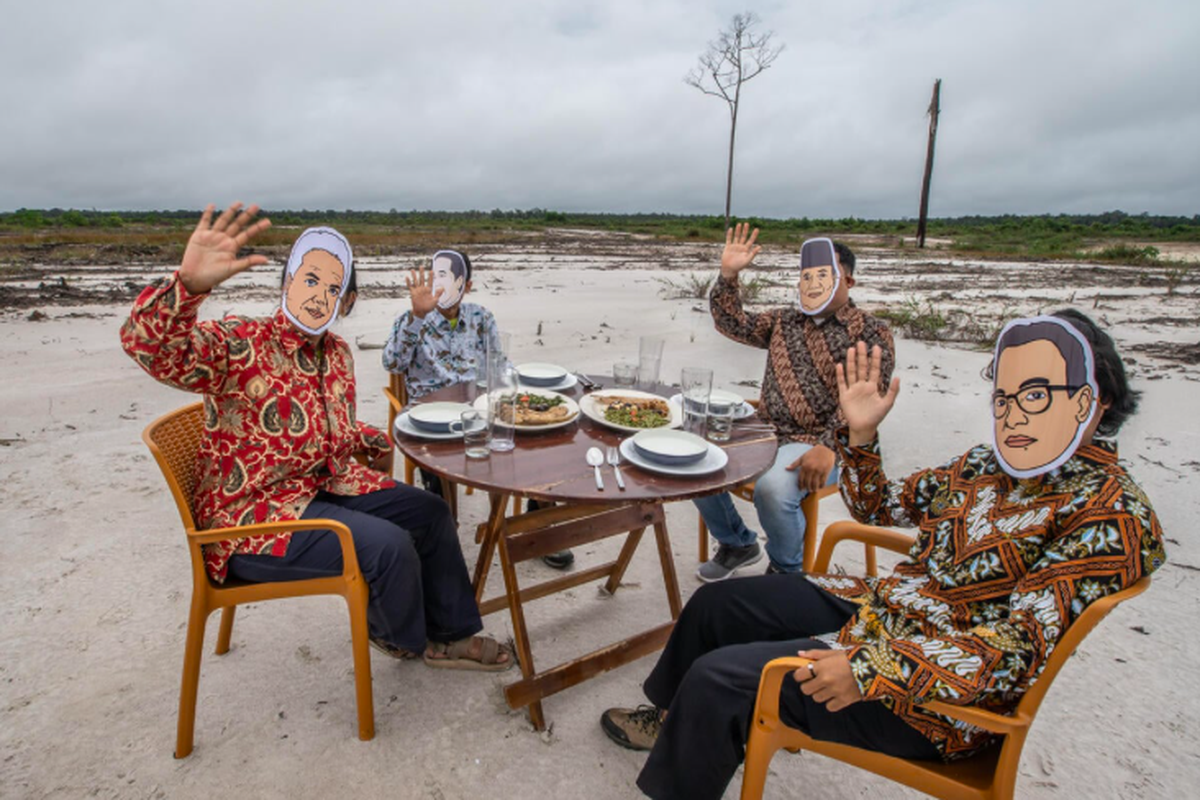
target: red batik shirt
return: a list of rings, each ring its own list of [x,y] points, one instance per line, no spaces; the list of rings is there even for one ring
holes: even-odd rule
[[[174,274],[143,290],[121,330],[122,347],[151,377],[171,386],[204,395],[205,424],[197,462],[197,483],[193,503],[196,524],[203,529],[298,519],[319,490],[351,497],[394,486],[393,480],[360,464],[352,455],[361,451],[376,459],[388,451],[387,439],[379,432],[356,421],[353,358],[344,340],[328,332],[316,348],[278,312],[267,318],[228,317],[220,321],[197,322],[197,312],[206,295],[191,295]],[[205,564],[214,581],[223,582],[233,554],[285,555],[291,532],[246,537],[205,546]]]
[[[930,740],[947,759],[971,755],[994,739],[988,731],[922,709],[925,700],[977,706],[1002,714],[1011,713],[1022,695],[1037,679],[1062,635],[1092,601],[1130,586],[1165,563],[1163,536],[1157,517],[1144,493],[1119,463],[1115,443],[1099,440],[1081,448],[1061,467],[1035,479],[1015,480],[1001,469],[990,445],[981,445],[940,467],[920,471],[902,480],[890,481],[884,472],[877,440],[861,447],[849,447],[844,427],[838,437],[842,457],[841,494],[855,519],[866,524],[919,528],[912,550],[890,577],[865,579],[839,575],[809,575],[811,582],[859,606],[855,615],[839,632],[818,637],[834,648],[846,650],[855,679],[865,700],[880,701]]]

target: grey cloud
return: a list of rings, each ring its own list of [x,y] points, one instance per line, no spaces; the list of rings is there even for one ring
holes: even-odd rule
[[[174,208],[239,199],[290,208],[514,208],[721,213],[728,116],[723,104],[684,85],[681,78],[737,7],[682,2],[451,2],[434,6],[345,2],[165,4],[142,1],[98,4],[26,4],[9,11],[0,36],[0,100],[10,113],[0,120],[0,207]],[[934,77],[945,79],[932,214],[1128,210],[1192,215],[1200,209],[1200,99],[1191,85],[1200,68],[1196,35],[1200,7],[1161,0],[1130,6],[1113,2],[860,2],[763,4],[756,10],[787,48],[773,68],[747,85],[738,134],[734,209],[745,216],[915,216],[927,125],[924,111]]]

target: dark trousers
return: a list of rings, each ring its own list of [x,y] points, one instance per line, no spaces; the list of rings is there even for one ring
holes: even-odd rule
[[[643,686],[647,697],[657,706],[669,709],[667,718],[637,782],[642,791],[653,798],[720,798],[743,759],[762,669],[769,660],[827,646],[809,637],[838,630],[853,616],[856,606],[815,586],[801,574],[772,574],[750,578],[729,580],[702,586],[688,601],[658,662]],[[833,741],[907,758],[937,759],[939,755],[932,743],[878,702],[860,702],[834,713],[802,693],[790,674],[783,681],[780,699],[780,719],[818,739]]]
[[[304,512],[303,519],[330,518],[349,526],[361,572],[369,586],[368,622],[371,636],[413,652],[422,653],[429,641],[450,642],[482,631],[482,623],[456,530],[446,502],[420,489],[399,482],[394,487],[351,498],[320,492]],[[239,579],[258,582],[294,580],[340,574],[343,568],[339,539],[330,531],[302,531],[294,533],[285,556],[235,555],[229,560],[230,572]]]

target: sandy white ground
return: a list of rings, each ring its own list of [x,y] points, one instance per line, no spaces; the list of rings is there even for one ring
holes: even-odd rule
[[[178,518],[138,434],[149,421],[191,398],[150,381],[119,349],[116,334],[126,306],[45,307],[46,321],[26,321],[27,312],[0,314],[0,449],[0,796],[6,797],[295,797],[368,796],[448,798],[632,797],[643,756],[608,744],[596,721],[606,706],[637,703],[650,658],[595,679],[545,701],[553,732],[541,736],[503,702],[501,689],[513,676],[447,672],[373,656],[377,738],[357,741],[346,612],[335,598],[279,602],[240,611],[230,654],[203,662],[195,753],[183,762],[171,758],[190,575]],[[1200,701],[1192,689],[1200,656],[1196,618],[1200,610],[1200,547],[1190,527],[1199,518],[1200,430],[1193,413],[1200,399],[1197,369],[1138,356],[1137,383],[1145,392],[1143,411],[1124,431],[1122,454],[1148,491],[1163,521],[1170,560],[1148,594],[1119,610],[1089,639],[1052,690],[1026,747],[1018,793],[1023,797],[1185,797],[1200,779]],[[675,376],[684,365],[713,365],[719,386],[755,395],[765,356],[715,334],[701,300],[664,300],[659,279],[715,266],[711,247],[581,253],[552,263],[542,252],[482,257],[476,295],[514,336],[514,355],[604,374],[615,359],[635,354],[639,333],[666,336],[664,375]],[[886,464],[893,476],[957,454],[987,436],[982,352],[899,340],[901,400],[882,430]],[[667,614],[653,547],[642,546],[621,591],[606,599],[589,585],[528,608],[536,659],[549,665],[655,623]],[[1037,269],[1007,302],[1018,313],[1067,299],[1110,319],[1122,344],[1196,341],[1196,325],[1140,324],[1147,316],[1196,316],[1195,289],[1169,296],[1153,285],[1124,291],[1068,285]],[[766,796],[907,797],[915,794],[817,756],[778,757]],[[922,286],[928,274],[882,255],[863,264],[861,297],[871,305],[944,292],[982,314],[997,314],[1002,286],[972,301],[969,282],[956,291]],[[395,282],[395,262],[378,262],[363,271],[365,300],[339,330],[349,341],[378,345],[406,303],[383,285]],[[696,587],[695,510],[684,503],[667,509],[685,599]],[[269,311],[272,275],[264,272],[208,302],[206,313]],[[384,421],[378,350],[356,351],[361,419]],[[463,544],[469,563],[476,553],[470,532],[485,510],[478,495],[463,502]],[[822,504],[822,524],[846,516],[836,496]],[[503,612],[484,620],[489,632],[505,637],[510,621]],[[602,558],[612,547],[598,546],[578,553],[582,564]],[[531,577],[549,572],[537,563],[526,566]],[[135,270],[140,281],[162,268]],[[854,571],[857,553],[841,561]]]

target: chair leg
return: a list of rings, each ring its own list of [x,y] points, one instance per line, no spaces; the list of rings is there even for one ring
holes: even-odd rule
[[[761,800],[770,762],[782,743],[768,731],[752,724],[746,751],[741,792],[740,796],[741,800]]]
[[[415,463],[407,458],[402,456],[404,463],[404,481],[410,485],[415,486]]]
[[[236,605],[223,607],[217,643],[215,651],[215,655],[223,655],[227,653],[230,647],[231,636],[236,609]]]
[[[177,727],[177,740],[174,755],[179,760],[186,757],[193,751],[195,717],[199,677],[206,623],[209,610],[200,598],[194,596],[189,614],[188,626],[186,636]]]
[[[373,739],[375,732],[370,656],[367,620],[367,588],[364,580],[360,577],[354,584],[350,586],[346,597],[350,618],[357,708],[360,740],[367,741]]]
[[[709,536],[706,524],[702,516],[699,516],[698,529],[699,534],[698,549],[699,560],[702,564],[707,561],[709,557]]]
[[[819,517],[819,504],[820,496],[816,493],[808,493],[800,503],[800,509],[805,518],[805,536],[803,544],[802,567],[805,572],[810,572],[816,555],[817,545],[817,529]]]

